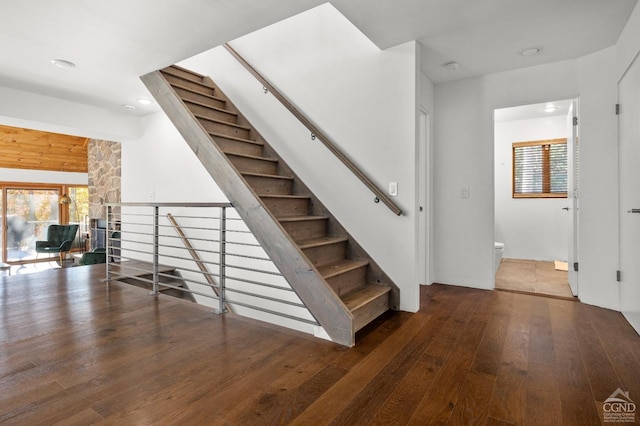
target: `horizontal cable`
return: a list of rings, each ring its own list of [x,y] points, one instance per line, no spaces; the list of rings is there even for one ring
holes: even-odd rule
[[[313,325],[319,325],[316,321],[298,317],[291,315],[278,312],[264,308],[236,301],[230,300],[228,298],[224,301],[231,305],[235,305],[244,307],[270,314],[281,317],[290,319],[296,321],[305,323]]]
[[[224,289],[228,292],[231,292],[248,296],[258,298],[288,305],[302,308],[306,308],[306,306],[298,302],[294,302],[285,300],[262,295],[254,293],[251,293],[236,289],[227,287]]]

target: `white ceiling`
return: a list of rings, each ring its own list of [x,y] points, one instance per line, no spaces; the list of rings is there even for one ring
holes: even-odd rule
[[[102,2],[86,0],[1,0],[0,5],[0,85],[84,103],[122,112],[122,104],[135,104],[135,98],[148,96],[139,76],[196,54],[323,3],[323,0],[186,0],[176,1],[140,0],[113,0]],[[336,0],[331,3],[382,49],[412,40],[419,40],[422,68],[435,84],[463,78],[578,57],[614,44],[637,2],[633,0]],[[74,69],[58,69],[48,62],[55,58],[67,59],[77,64]],[[518,52],[529,47],[541,48],[541,54],[531,57],[519,56]],[[441,65],[456,60],[460,65],[457,71],[446,71]],[[133,114],[144,114],[156,109],[153,105],[146,107],[138,105]]]

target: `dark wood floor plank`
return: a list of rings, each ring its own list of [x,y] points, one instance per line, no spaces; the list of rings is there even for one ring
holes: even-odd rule
[[[486,327],[485,314],[481,309],[476,316],[473,306],[482,306],[482,299],[489,294],[481,293],[476,294],[470,293],[454,314],[448,323],[451,336],[447,336],[446,340],[452,341],[452,349],[439,370],[431,386],[423,397],[408,423],[417,425],[428,424],[442,424],[448,421],[460,397],[461,389],[470,369]],[[468,303],[471,299],[475,299],[475,303]],[[458,316],[465,312],[467,317]],[[471,307],[467,311],[466,306]]]
[[[562,412],[562,424],[599,425],[600,421],[587,373],[584,365],[575,333],[575,329],[581,314],[579,304],[550,304],[550,313],[554,338],[554,348],[556,356],[556,374],[555,381],[560,397]],[[591,366],[592,369],[598,366]]]
[[[527,358],[530,363],[536,363],[546,365],[552,367],[556,364],[551,323],[549,315],[548,298],[538,297],[531,299],[532,306],[530,311],[529,330],[529,339],[527,351]]]
[[[424,356],[415,363],[385,402],[375,414],[371,421],[371,425],[403,425],[408,423],[415,410],[419,405],[420,401],[430,388],[440,369],[440,365],[435,365],[429,356],[423,355]]]
[[[341,413],[349,403],[352,397],[360,392],[394,356],[398,354],[421,328],[424,320],[424,314],[416,314],[409,319],[397,332],[379,346],[368,356],[355,366],[339,381],[318,399],[291,424],[313,424],[328,423]],[[331,412],[327,412],[326,407],[332,407]]]
[[[446,330],[445,326],[462,303],[464,298],[459,296],[453,297],[438,297],[437,302],[435,297],[431,299],[430,312],[433,313],[421,331],[415,346],[417,351],[414,365],[408,365],[410,368],[392,393],[385,395],[386,399],[377,410],[372,410],[368,416],[363,416],[363,420],[367,419],[370,424],[403,424],[408,422],[419,402],[430,387],[440,367],[452,348],[450,345],[446,351],[443,343],[436,341],[440,339],[450,339],[440,331]],[[437,346],[436,357],[433,353],[425,353],[428,349]],[[468,304],[460,309],[466,313],[469,309]],[[407,363],[411,364],[411,359],[407,359]],[[399,377],[395,376],[396,382]]]
[[[629,393],[636,406],[640,406],[640,337],[620,313],[602,308],[589,307],[588,315],[599,338],[602,343],[602,347],[619,381],[618,387]],[[617,388],[612,391],[606,391],[603,385],[598,395],[594,392],[596,400],[600,401],[599,394],[605,393],[606,397],[610,396]],[[636,408],[636,422],[640,425],[640,409]],[[604,383],[607,379],[597,378],[598,383]],[[610,382],[607,386],[611,386]]]
[[[640,400],[640,338],[619,313],[574,302],[516,294],[438,285],[422,287],[420,313],[393,312],[384,315],[358,333],[356,347],[347,348],[292,331],[233,315],[214,316],[209,309],[168,297],[150,297],[145,290],[123,284],[104,284],[104,268],[87,266],[19,277],[1,277],[0,286],[0,424],[240,424],[244,425],[285,424],[478,424],[497,425],[522,424],[600,424],[603,417],[601,401],[615,390],[612,385],[629,391],[633,400]]]
[[[578,310],[581,311],[577,318],[575,330],[576,334],[576,340],[580,351],[593,395],[598,404],[602,404],[622,383],[609,359],[607,352],[603,343],[595,329],[590,315],[582,310]],[[586,368],[588,365],[598,366],[597,372],[595,368]]]
[[[485,425],[487,420],[490,406],[490,402],[496,380],[495,376],[474,371],[470,371],[465,380],[460,392],[460,396],[451,416],[447,424],[454,426],[459,425]]]
[[[525,424],[530,425],[562,425],[562,410],[560,397],[556,382],[556,372],[555,367],[550,369],[548,365],[534,362],[530,362],[527,371],[525,414]]]
[[[529,348],[530,316],[532,306],[537,300],[536,296],[521,295],[513,300],[513,309],[506,332],[505,341],[498,370],[496,383],[491,402],[490,417],[510,423],[522,424],[524,420],[526,397],[526,386]]]
[[[375,377],[351,402],[334,420],[332,424],[369,425],[381,406],[395,390],[399,379],[405,377],[422,355],[430,344],[431,340],[437,329],[439,324],[436,320],[432,321],[431,316],[426,316],[424,321],[425,325],[415,336]]]

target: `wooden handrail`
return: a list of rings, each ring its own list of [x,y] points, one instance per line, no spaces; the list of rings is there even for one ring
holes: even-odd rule
[[[286,97],[282,94],[264,77],[235,50],[226,42],[224,46],[256,79],[262,83],[265,88],[277,99],[304,125],[310,130],[313,135],[318,139],[366,186],[376,195],[376,202],[381,201],[396,215],[402,215],[402,210],[355,165],[336,145],[330,138],[326,135]]]

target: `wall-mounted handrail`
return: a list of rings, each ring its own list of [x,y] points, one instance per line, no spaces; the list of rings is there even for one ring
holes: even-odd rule
[[[283,95],[264,77],[235,50],[226,42],[224,46],[263,86],[268,91],[277,99],[304,125],[309,129],[313,136],[320,140],[359,180],[375,194],[375,202],[382,201],[395,215],[402,215],[402,210],[374,183],[343,153],[329,137],[325,134],[287,98]]]

